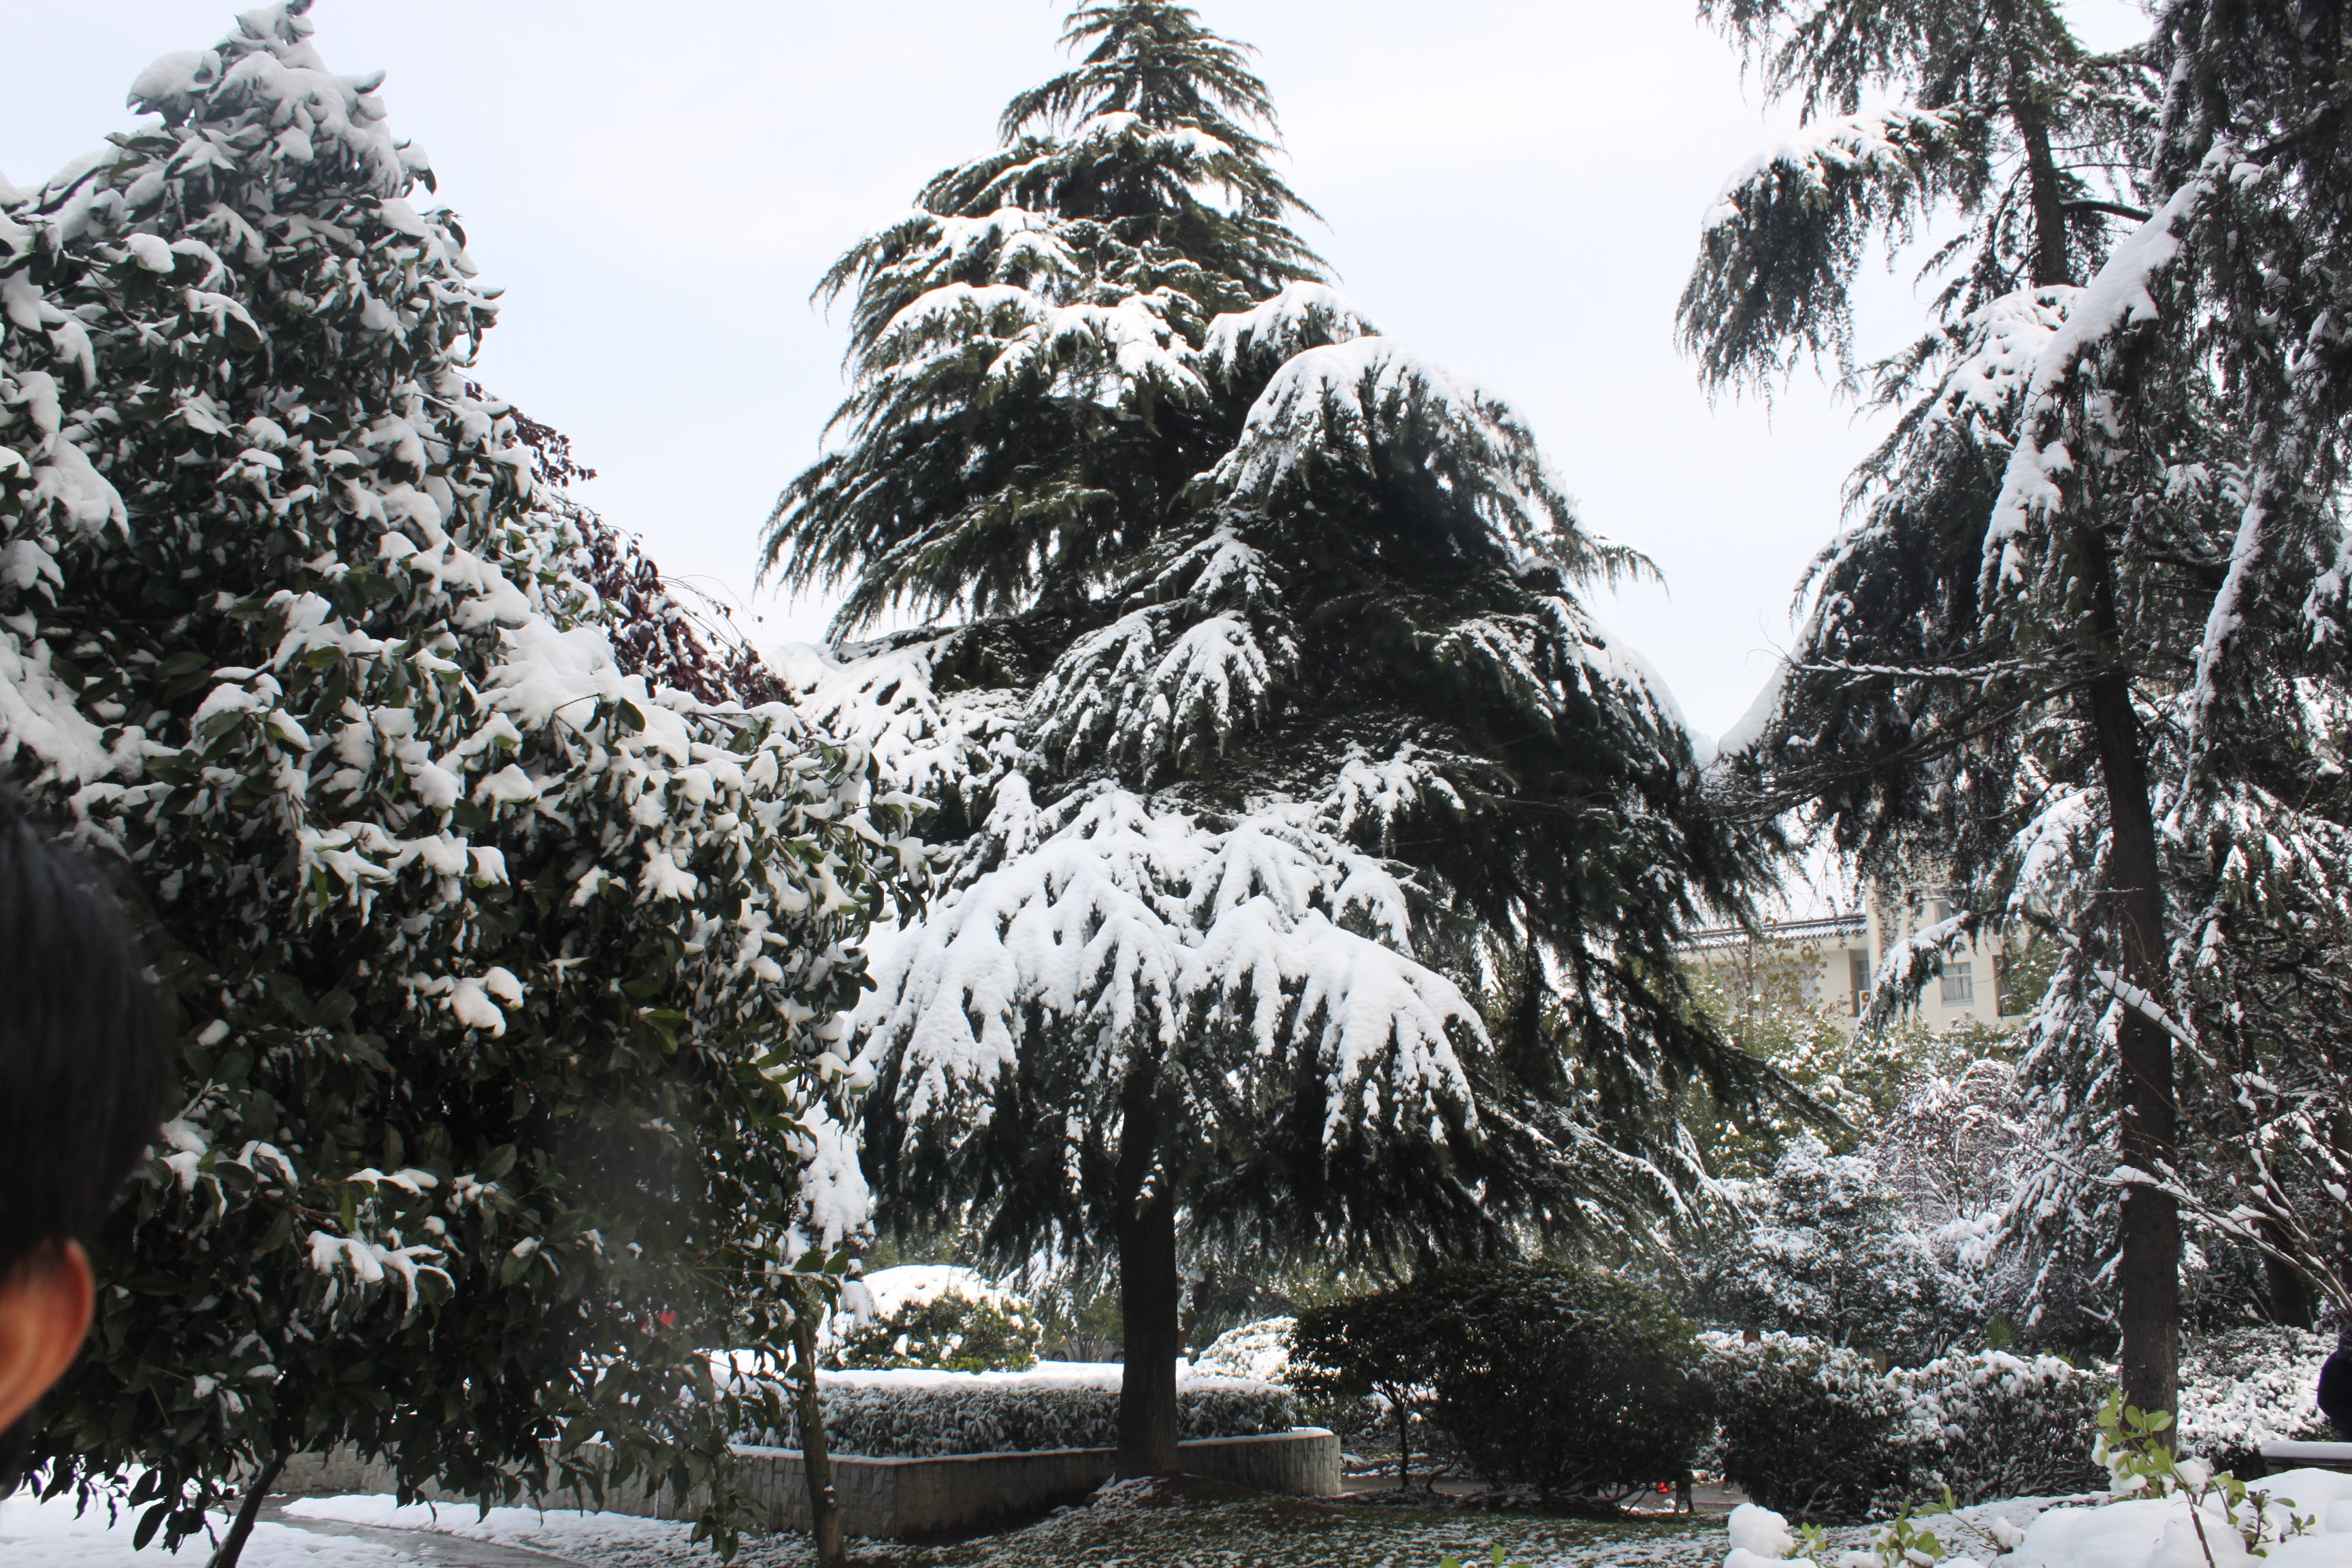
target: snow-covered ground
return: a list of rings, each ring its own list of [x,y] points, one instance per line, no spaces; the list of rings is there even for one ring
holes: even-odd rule
[[[102,1508],[78,1518],[69,1498],[42,1503],[21,1494],[0,1502],[0,1563],[42,1568],[163,1568],[167,1564],[201,1564],[208,1557],[211,1544],[201,1538],[189,1542],[176,1558],[156,1542],[141,1552],[132,1549],[135,1515],[127,1511],[111,1521]],[[244,1568],[406,1568],[421,1560],[373,1541],[314,1533],[274,1522],[258,1523],[243,1556]],[[226,1530],[226,1518],[215,1517],[215,1530]]]
[[[1909,1558],[1910,1563],[1939,1562],[1948,1568],[2352,1568],[2352,1475],[2302,1468],[2249,1483],[2250,1499],[2236,1510],[2241,1521],[2252,1516],[2254,1496],[2266,1497],[2271,1506],[2257,1558],[2217,1497],[2198,1508],[2182,1497],[2020,1499],[1916,1519],[1914,1525],[1942,1542],[1942,1552]],[[1801,1544],[1780,1515],[1751,1504],[1737,1509],[1727,1522],[1727,1568],[1901,1568],[1901,1555],[1876,1547],[1875,1539],[1850,1545],[1850,1537],[1875,1531],[1836,1531],[1817,1561],[1797,1555]]]

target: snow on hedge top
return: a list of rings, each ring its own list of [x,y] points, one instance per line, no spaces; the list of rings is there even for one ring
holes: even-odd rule
[[[1125,1370],[1122,1363],[1041,1361],[1024,1372],[951,1372],[920,1368],[823,1370],[820,1377],[825,1384],[856,1387],[947,1390],[988,1388],[1040,1390],[1077,1387],[1117,1389],[1121,1387]],[[1187,1370],[1180,1363],[1179,1387],[1188,1389],[1261,1390],[1272,1386],[1266,1380]]]

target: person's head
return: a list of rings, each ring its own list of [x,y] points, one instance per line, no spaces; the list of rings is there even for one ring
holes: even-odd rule
[[[132,924],[95,868],[39,833],[14,794],[0,790],[0,1497],[13,1488],[30,1436],[34,1405],[69,1365],[88,1330],[94,1294],[85,1243],[98,1229],[126,1174],[155,1134],[170,1078],[163,1018]]]

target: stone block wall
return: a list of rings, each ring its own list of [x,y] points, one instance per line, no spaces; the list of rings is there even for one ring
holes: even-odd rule
[[[1083,1499],[1112,1477],[1115,1455],[1108,1447],[913,1458],[835,1456],[833,1480],[848,1533],[865,1538],[910,1540],[969,1531]],[[1299,1428],[1285,1434],[1188,1441],[1180,1446],[1186,1471],[1263,1491],[1302,1497],[1333,1496],[1340,1490],[1339,1440],[1324,1428]],[[771,1530],[804,1532],[811,1524],[802,1455],[796,1450],[748,1447],[735,1449],[736,1478],[754,1494],[761,1521]],[[290,1460],[278,1485],[281,1495],[303,1496],[390,1492],[396,1487],[391,1466],[361,1461],[347,1450]],[[694,1489],[681,1502],[667,1489],[650,1494],[639,1481],[607,1488],[604,1510],[658,1519],[692,1520],[709,1504],[707,1489]],[[541,1507],[588,1509],[600,1506],[590,1493],[565,1491],[545,1497]],[[467,1504],[469,1500],[427,1487],[426,1500]]]

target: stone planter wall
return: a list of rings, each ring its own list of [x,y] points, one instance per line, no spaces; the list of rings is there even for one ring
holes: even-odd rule
[[[836,1456],[833,1461],[835,1487],[848,1533],[866,1538],[912,1540],[966,1531],[1082,1500],[1113,1475],[1114,1450],[1091,1448],[912,1458]],[[1187,1441],[1181,1445],[1183,1468],[1192,1473],[1276,1494],[1307,1497],[1335,1496],[1340,1490],[1339,1439],[1324,1428],[1298,1428],[1284,1434]],[[735,1450],[738,1477],[754,1494],[770,1529],[800,1532],[811,1527],[802,1455],[796,1450],[740,1446]],[[388,1492],[395,1488],[391,1466],[362,1462],[348,1452],[297,1458],[284,1470],[277,1490],[292,1497]],[[680,1503],[667,1490],[652,1495],[634,1483],[608,1489],[602,1506],[608,1511],[660,1519],[693,1519],[708,1503],[700,1488]],[[543,1499],[545,1508],[594,1509],[593,1496],[563,1491]],[[470,1501],[428,1487],[426,1499],[470,1507]]]

